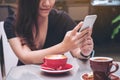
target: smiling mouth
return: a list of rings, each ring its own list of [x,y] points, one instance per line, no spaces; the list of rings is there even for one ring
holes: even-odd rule
[[[41,12],[46,12],[44,13],[48,12],[47,13],[51,10],[49,9],[40,9]]]

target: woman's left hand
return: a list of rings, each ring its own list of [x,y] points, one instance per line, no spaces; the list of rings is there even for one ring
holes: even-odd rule
[[[81,53],[82,53],[86,56],[91,55],[89,54],[93,51],[93,47],[94,45],[93,40],[91,36],[92,32],[92,29],[89,29],[88,34],[85,34],[88,36],[83,40],[85,41],[82,41],[80,48],[81,49]]]

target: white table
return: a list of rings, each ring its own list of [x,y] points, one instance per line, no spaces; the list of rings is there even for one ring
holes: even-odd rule
[[[41,72],[40,65],[31,65],[17,66],[12,68],[8,74],[6,78],[6,80],[72,80],[75,75],[76,75],[79,68],[78,64],[75,58],[71,57],[71,55],[66,55],[69,56],[67,64],[68,63],[73,65],[73,69],[72,70],[65,73],[59,74],[49,74],[42,71]]]
[[[80,78],[82,74],[86,72],[90,72],[92,71],[90,67],[89,60],[87,61],[81,61],[81,60],[70,57],[69,56],[68,63],[69,63],[73,65],[73,70],[70,71],[66,73],[60,74],[51,74],[45,73],[41,71],[40,66],[36,65],[27,65],[15,67],[13,67],[9,73],[6,78],[6,80],[81,80]],[[120,68],[119,69],[115,74],[119,76],[120,78]],[[120,66],[120,62],[117,62],[119,65]]]

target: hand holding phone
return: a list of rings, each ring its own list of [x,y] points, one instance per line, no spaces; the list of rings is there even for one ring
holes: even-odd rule
[[[79,31],[79,32],[87,28],[87,27],[91,27],[92,29],[94,22],[95,24],[95,21],[97,17],[97,15],[87,15],[84,20],[83,23],[83,24],[80,30]]]

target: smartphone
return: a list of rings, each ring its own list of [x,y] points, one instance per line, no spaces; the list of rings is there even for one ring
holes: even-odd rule
[[[79,32],[87,28],[88,27],[89,27],[93,28],[93,26],[97,17],[97,15],[87,15],[84,20],[83,23],[82,27],[80,28]]]

